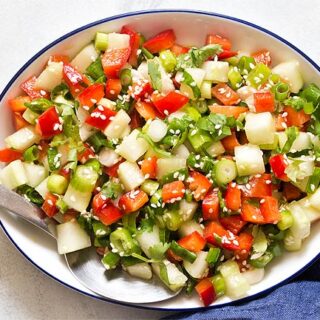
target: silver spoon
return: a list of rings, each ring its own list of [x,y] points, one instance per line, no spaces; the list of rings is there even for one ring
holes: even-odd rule
[[[65,258],[69,269],[79,282],[92,291],[104,297],[117,301],[136,304],[157,302],[169,299],[177,295],[179,292],[172,292],[165,287],[155,275],[150,281],[135,278],[128,275],[125,271],[117,270],[106,271],[99,258],[93,246],[76,252],[66,254]],[[52,219],[47,218],[43,211],[16,193],[5,188],[4,186],[0,185],[0,207],[7,210],[16,216],[20,217],[41,229],[51,236],[55,238],[55,228],[56,222]]]

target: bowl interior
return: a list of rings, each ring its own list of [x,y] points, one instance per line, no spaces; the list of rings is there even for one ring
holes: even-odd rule
[[[13,80],[2,98],[1,103],[2,116],[0,120],[0,144],[4,144],[4,138],[13,131],[11,116],[7,104],[8,99],[17,96],[20,92],[19,85],[22,81],[35,74],[39,74],[51,54],[65,54],[72,57],[85,45],[93,39],[95,32],[100,31],[110,32],[119,30],[123,25],[128,24],[148,37],[164,29],[172,28],[177,34],[177,43],[185,45],[204,45],[205,37],[208,33],[215,33],[224,35],[232,40],[234,49],[249,53],[262,48],[266,48],[270,50],[274,65],[280,62],[295,58],[300,62],[302,74],[305,81],[320,84],[319,70],[309,60],[294,49],[273,36],[248,24],[226,17],[203,13],[172,11],[173,12],[164,11],[162,12],[149,12],[129,14],[125,16],[107,19],[72,33],[68,37],[63,37],[37,55],[28,62],[20,73]],[[95,295],[80,284],[69,272],[62,257],[57,254],[55,242],[48,236],[26,223],[19,221],[0,212],[0,218],[4,228],[16,245],[30,260],[44,271],[61,282],[84,293]],[[299,252],[285,254],[269,265],[263,281],[251,287],[249,293],[250,297],[269,289],[295,274],[315,259],[319,253],[320,229],[320,222],[313,224],[311,236],[304,242],[303,247]],[[184,309],[201,307],[201,304],[196,296],[188,297],[181,295],[171,300],[159,303],[144,305],[144,307],[167,309]],[[225,297],[218,300],[214,305],[219,305],[232,302],[229,298]]]

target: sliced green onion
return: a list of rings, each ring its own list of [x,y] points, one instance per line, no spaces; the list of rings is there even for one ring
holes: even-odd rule
[[[161,63],[165,70],[170,73],[171,72],[173,71],[176,65],[177,61],[175,55],[169,50],[165,50],[160,52],[159,57]]]
[[[196,287],[197,281],[195,279],[191,278],[189,278],[186,286],[186,294],[189,295],[193,292],[195,285]]]
[[[314,106],[312,102],[306,102],[303,107],[304,112],[307,114],[312,114],[314,111]]]
[[[201,150],[202,147],[206,144],[213,141],[210,135],[205,131],[200,129],[195,128],[195,129],[190,130],[190,131],[188,134],[188,139],[192,146],[197,152]]]
[[[167,174],[162,177],[159,181],[161,185],[175,181],[180,179],[181,180],[185,180],[188,176],[188,172],[187,168],[184,168],[177,170],[173,172]]]
[[[239,59],[238,66],[238,68],[240,72],[241,75],[247,75],[251,70],[255,68],[256,64],[256,63],[253,57],[243,56]]]
[[[229,70],[228,74],[228,78],[231,88],[235,90],[239,89],[241,87],[243,80],[243,79],[239,70],[238,67],[231,67]]]
[[[122,69],[120,73],[120,79],[122,86],[126,88],[130,85],[132,84],[132,80],[131,69],[127,68],[123,69]]]
[[[272,89],[275,95],[275,99],[278,101],[284,101],[288,96],[290,92],[290,88],[288,84],[286,83],[280,82],[276,84],[275,85]]]
[[[88,166],[92,168],[92,169],[98,173],[99,173],[101,169],[101,165],[99,161],[97,159],[91,158],[93,159],[89,159],[85,164],[85,166]]]
[[[279,75],[277,74],[270,74],[269,78],[269,82],[272,84],[276,84],[277,83],[281,81],[279,80],[281,80]]]
[[[120,257],[118,254],[111,252],[107,252],[109,253],[105,254],[101,261],[104,266],[107,270],[114,269],[119,265],[120,261]]]
[[[96,81],[101,78],[105,78],[105,77],[102,65],[101,59],[99,56],[96,60],[89,65],[86,70],[86,74],[90,76],[94,81]]]
[[[156,192],[159,187],[159,183],[153,180],[145,180],[143,184],[141,186],[141,190],[145,192],[150,196],[151,196]]]
[[[285,132],[286,132],[287,138],[287,140],[281,151],[283,153],[288,153],[290,150],[294,142],[298,136],[299,134],[299,129],[296,127],[292,126],[288,128],[287,128]]]
[[[180,227],[183,221],[181,216],[178,210],[171,210],[164,213],[163,217],[166,227],[171,231],[177,231]]]
[[[212,283],[217,297],[220,297],[224,295],[226,290],[225,283],[225,282],[223,278],[220,274],[217,274],[210,279]]]
[[[305,98],[308,102],[312,102],[314,106],[318,106],[318,105],[320,102],[320,88],[316,85],[314,83],[310,83],[303,91],[302,90],[301,97]]]
[[[108,247],[110,243],[107,237],[105,238],[99,238],[95,237],[94,240],[94,247],[100,247],[104,248]]]
[[[105,51],[107,49],[108,43],[108,34],[100,32],[97,32],[95,38],[95,48],[100,51]]]
[[[306,192],[309,193],[314,193],[317,188],[319,187],[320,181],[320,168],[316,166],[313,172],[312,176],[309,177],[308,182],[306,189]]]
[[[191,101],[191,106],[195,108],[202,114],[207,112],[208,110],[208,106],[206,100],[197,100],[195,101]]]
[[[278,228],[283,231],[289,229],[293,224],[293,218],[291,212],[288,210],[284,210],[280,212],[281,218],[279,222],[277,224]]]
[[[222,249],[214,247],[216,248],[211,247],[209,250],[208,254],[206,258],[206,260],[211,268],[212,267],[213,267],[216,262],[218,261],[221,251],[221,250]]]
[[[110,227],[105,225],[102,223],[98,221],[93,221],[92,226],[95,237],[100,238],[102,238],[108,236],[111,232],[111,231]]]
[[[84,192],[92,192],[95,186],[95,184],[98,178],[98,174],[97,173],[92,167],[84,165],[81,165],[77,167],[71,180],[71,184],[77,191]]]
[[[56,203],[56,205],[59,210],[59,213],[60,211],[63,215],[69,208],[68,205],[64,202],[62,198],[59,198]]]
[[[61,195],[65,193],[67,189],[68,185],[68,181],[64,176],[57,174],[53,174],[49,176],[47,182],[47,187],[50,192],[55,193]]]
[[[268,251],[266,251],[262,256],[256,259],[249,259],[249,264],[256,268],[264,268],[274,257],[272,253]]]
[[[233,180],[237,177],[237,172],[236,165],[234,161],[229,159],[220,159],[215,165],[215,171],[214,169],[216,182],[220,185],[225,185]]]
[[[39,152],[38,146],[37,145],[33,145],[24,151],[23,156],[23,160],[26,162],[32,162],[38,160]]]
[[[268,251],[270,251],[274,257],[278,257],[282,255],[283,251],[283,249],[279,242],[273,242],[270,246],[269,244]]]
[[[133,254],[134,253],[140,254],[141,251],[140,248],[136,242],[132,237],[130,233],[127,229],[123,228],[118,228],[110,234],[110,241],[114,251],[119,252],[120,255],[129,256]]]
[[[58,151],[59,150],[55,147],[50,147],[47,151],[47,155],[49,167],[50,171],[55,171],[59,169],[61,165],[60,159]]]
[[[145,48],[143,47],[142,46],[141,50],[146,59],[153,59],[154,57],[154,55]]]
[[[138,214],[139,213],[129,213],[131,214],[124,215],[122,218],[123,227],[129,231],[129,232],[133,234],[136,233],[136,221]]]
[[[101,149],[102,147],[106,147],[114,149],[114,147],[111,142],[107,140],[107,139],[103,133],[99,132],[96,133],[92,135],[87,139],[87,143],[89,143],[93,148],[96,153],[98,153]]]
[[[193,196],[191,191],[190,190],[186,190],[185,194],[185,198],[188,203],[189,201],[189,203],[193,201]]]
[[[196,121],[200,119],[201,118],[201,114],[196,108],[191,106],[188,106],[184,108],[183,111],[186,111],[187,115],[194,121]]]
[[[196,260],[197,256],[195,253],[188,250],[181,246],[175,241],[173,240],[171,243],[170,249],[174,252],[173,253],[177,255],[183,259],[191,263],[192,263]]]
[[[250,71],[246,80],[248,85],[250,85],[254,87],[254,88],[258,88],[267,82],[270,74],[271,74],[271,70],[264,64],[259,62],[253,70]]]

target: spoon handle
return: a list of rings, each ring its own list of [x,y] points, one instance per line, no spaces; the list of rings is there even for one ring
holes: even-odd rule
[[[9,211],[16,216],[20,217],[38,227],[44,231],[52,236],[54,236],[52,228],[50,228],[48,223],[46,220],[46,215],[41,209],[34,205],[18,194],[6,188],[2,185],[0,185],[0,207]]]

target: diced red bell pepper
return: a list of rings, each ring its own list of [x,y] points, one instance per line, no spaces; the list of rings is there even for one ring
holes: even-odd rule
[[[221,142],[223,145],[223,146],[228,153],[234,153],[234,149],[236,146],[240,146],[240,144],[236,136],[236,135],[235,131],[232,131],[231,135],[226,137],[221,140]]]
[[[137,66],[138,58],[138,54],[137,52],[139,48],[140,44],[140,35],[135,30],[128,26],[123,26],[121,30],[121,33],[124,34],[128,34],[130,37],[130,44],[131,52],[128,63],[134,67]]]
[[[145,178],[152,179],[156,178],[157,164],[157,157],[153,156],[145,159],[141,161],[141,170]]]
[[[218,84],[212,88],[212,93],[214,97],[215,97],[225,105],[230,106],[238,104],[241,101],[239,95],[226,84],[224,83],[220,83]]]
[[[104,167],[104,172],[110,177],[114,177],[114,178],[118,177],[118,169],[121,163],[125,161],[122,158],[121,160],[112,166],[110,167]]]
[[[287,121],[287,125],[290,126],[294,126],[301,127],[307,122],[311,119],[311,116],[305,113],[303,110],[297,111],[291,107],[287,107],[289,106],[285,107],[283,111],[288,115],[286,117]]]
[[[249,256],[253,243],[254,239],[252,235],[246,232],[242,232],[238,237],[239,245],[239,250],[236,250],[235,253],[235,257],[238,262],[246,261]],[[243,267],[243,263],[240,267],[241,268]]]
[[[261,174],[263,175],[259,175],[252,177],[246,185],[242,187],[242,191],[244,196],[247,197],[254,197],[259,198],[267,196],[272,196],[272,186],[271,175],[269,174]]]
[[[212,113],[222,114],[225,115],[229,117],[232,116],[236,119],[243,113],[247,112],[249,110],[247,107],[239,106],[223,106],[215,104],[208,107]]]
[[[59,174],[66,178],[68,180],[70,180],[71,172],[71,170],[72,169],[63,167],[59,170]]]
[[[110,204],[110,199],[106,198],[102,193],[103,192],[99,192],[93,197],[92,204],[92,208],[94,213],[96,213],[100,211],[108,205],[109,202]]]
[[[28,96],[19,96],[15,98],[9,100],[9,105],[12,111],[15,112],[22,112],[26,110],[27,108],[25,105],[25,103],[31,102],[31,98]]]
[[[169,29],[170,30],[165,30],[146,41],[143,45],[143,47],[147,49],[149,52],[153,53],[157,53],[163,50],[165,50],[171,48],[174,44],[176,37],[173,30]]]
[[[62,218],[63,220],[63,222],[67,222],[75,220],[79,214],[79,212],[73,209],[68,209],[67,212],[64,213]]]
[[[78,97],[81,106],[86,106],[90,108],[98,102],[103,98],[105,94],[104,92],[104,88],[103,84],[99,83],[97,83],[88,87],[81,92]]]
[[[222,49],[226,51],[230,51],[232,46],[231,41],[227,38],[223,37],[219,35],[212,34],[208,34],[206,40],[206,44],[219,44],[222,48]]]
[[[38,123],[37,121],[36,129],[42,137],[47,138],[61,133],[62,131],[62,125],[60,121],[58,112],[54,106],[52,106],[43,113],[38,117]]]
[[[301,198],[302,194],[301,190],[295,186],[293,185],[289,182],[285,182],[283,185],[283,189],[282,192],[285,199],[289,202],[293,200],[297,200]]]
[[[14,121],[15,129],[18,130],[24,127],[29,125],[29,123],[22,117],[21,113],[15,112],[13,118],[14,116]]]
[[[152,101],[158,111],[161,115],[161,116],[165,117],[174,112],[175,112],[183,107],[189,100],[190,99],[185,96],[175,91],[172,91],[165,96],[164,97],[158,94],[153,94],[152,97]]]
[[[131,97],[137,101],[139,100],[143,100],[147,98],[149,98],[150,95],[153,91],[153,89],[149,81],[145,80],[139,80],[139,81],[132,84],[128,89],[128,93]]]
[[[203,220],[218,220],[220,207],[218,195],[216,191],[212,190],[212,191],[208,193],[205,197],[202,202],[202,214]]]
[[[225,203],[227,208],[232,211],[237,211],[240,209],[241,205],[241,191],[235,183],[229,183],[225,194]]]
[[[251,55],[254,59],[256,63],[256,64],[261,63],[266,64],[264,65],[270,66],[272,61],[271,58],[270,51],[266,49],[262,49],[262,50],[257,51],[251,54]]]
[[[265,223],[277,223],[280,219],[281,217],[279,212],[279,208],[278,201],[276,198],[272,197],[265,197],[260,200],[260,209],[262,214],[264,218]]]
[[[172,181],[174,182],[164,184],[162,190],[162,199],[164,203],[172,203],[176,201],[178,201],[182,199],[185,193],[185,187],[183,182],[181,181]]]
[[[206,195],[210,189],[212,185],[212,184],[207,177],[200,173],[195,171],[191,171],[189,177],[187,180],[188,186],[189,188],[192,192],[193,196],[196,201],[203,200]]]
[[[178,240],[178,244],[184,248],[190,251],[194,252],[198,252],[202,250],[205,246],[206,244],[206,240],[196,231],[194,231],[194,232]]]
[[[67,84],[69,88],[71,93],[74,97],[81,93],[87,86],[88,82],[86,78],[72,66],[69,64],[64,64],[63,69],[63,78]]]
[[[226,50],[222,51],[222,52],[218,54],[218,59],[221,60],[230,58],[237,55],[238,53],[237,51],[233,51]]]
[[[129,213],[137,211],[142,207],[148,202],[148,197],[146,193],[144,191],[137,189],[138,190],[133,190],[124,194],[120,197],[119,204],[120,209],[122,209],[126,214]]]
[[[230,250],[238,250],[239,248],[239,244],[238,237],[230,231],[225,229],[219,222],[214,221],[210,221],[205,227],[204,232],[204,236],[207,241],[208,242],[214,245],[219,246],[225,249]]]
[[[187,52],[191,49],[190,48],[181,46],[182,45],[174,44],[170,49],[174,55],[178,56],[182,54],[189,53]]]
[[[242,203],[241,212],[242,219],[245,221],[257,224],[264,224],[265,222],[264,216],[262,214],[260,208],[260,204],[255,205],[255,204],[252,203],[251,204],[249,199],[243,199]]]
[[[116,100],[120,94],[122,89],[121,79],[107,79],[106,84],[106,98],[110,99],[111,100]]]
[[[277,178],[284,181],[289,181],[287,174],[285,173],[286,167],[287,169],[288,163],[286,159],[285,159],[283,154],[278,154],[271,157],[270,156],[269,162],[272,170],[276,178]]]
[[[219,219],[220,222],[222,226],[236,235],[238,234],[247,223],[246,221],[243,221],[241,215],[231,215],[229,216],[223,217]]]
[[[285,131],[288,125],[287,124],[287,118],[286,114],[282,113],[279,113],[275,118],[275,127],[276,131]]]
[[[144,123],[140,115],[137,111],[136,109],[132,109],[129,115],[131,119],[130,124],[129,123],[131,130],[137,129],[135,128],[140,128],[142,127]]]
[[[95,153],[88,144],[84,144],[85,149],[82,152],[78,153],[78,161],[82,163],[83,164],[87,162],[90,159],[95,157]]]
[[[36,78],[37,77],[33,76],[21,84],[20,87],[31,99],[34,99],[48,96],[48,94],[45,90],[37,89],[34,88],[36,82]]]
[[[48,192],[45,197],[45,200],[41,207],[48,217],[53,217],[58,211],[56,204],[58,197]]]
[[[54,54],[56,55],[51,55],[49,58],[49,62],[63,62],[61,63],[65,64],[69,63],[70,60],[68,56],[64,55]]]
[[[90,125],[101,130],[103,130],[107,127],[111,120],[116,114],[116,112],[108,108],[101,105],[98,106],[98,107],[94,109],[92,113],[86,118],[85,122]]]
[[[204,278],[206,279],[202,279],[195,287],[195,291],[196,290],[200,298],[204,305],[204,306],[208,306],[212,303],[217,299],[216,293],[213,286],[212,282],[208,278]]]
[[[22,158],[22,152],[13,149],[7,148],[0,150],[0,162],[3,162],[8,163]]]
[[[275,102],[274,97],[272,93],[268,91],[269,92],[258,92],[254,93],[254,104],[256,112],[274,112],[275,108]]]
[[[134,103],[134,107],[140,115],[140,116],[146,120],[146,121],[150,119],[152,120],[157,117],[157,112],[154,107],[152,103],[147,102],[143,101],[138,101]]]
[[[107,49],[104,53],[101,59],[104,72],[107,78],[118,78],[118,74],[120,70],[125,64],[127,62],[130,55],[131,49],[129,48],[124,48],[120,49]]]
[[[100,210],[98,210],[95,214],[103,224],[108,225],[110,225],[116,222],[122,218],[123,214],[119,209],[110,203],[108,204]]]

